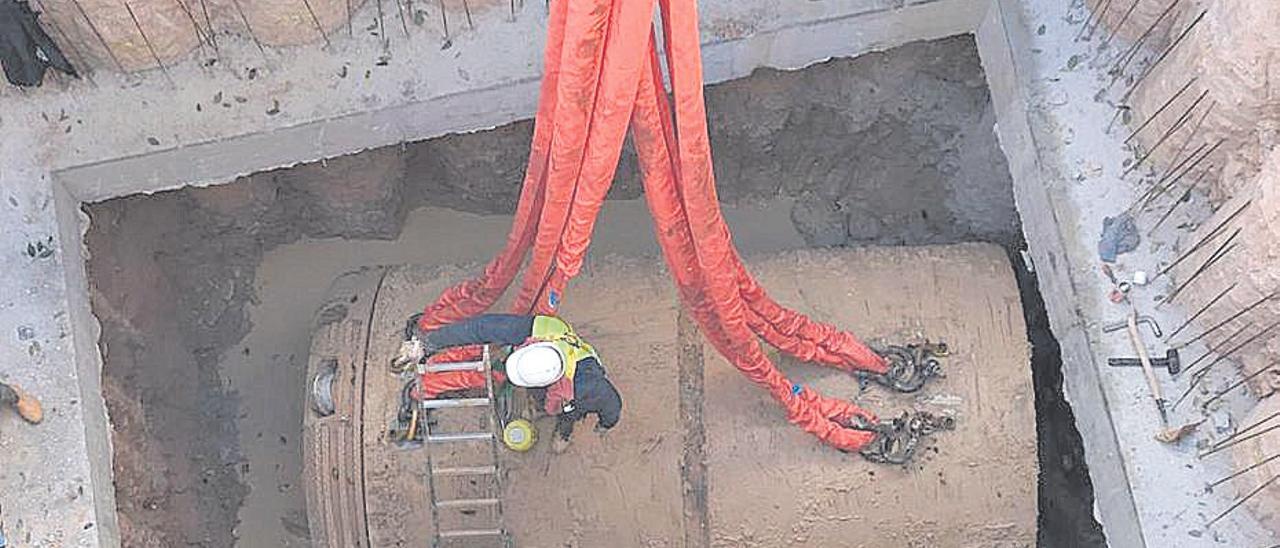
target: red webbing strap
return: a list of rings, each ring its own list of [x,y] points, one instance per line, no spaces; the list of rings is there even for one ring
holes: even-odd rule
[[[444,291],[436,301],[427,306],[419,322],[420,329],[429,330],[482,313],[490,308],[512,283],[537,232],[537,221],[541,213],[551,139],[556,119],[557,89],[560,78],[560,60],[563,47],[567,2],[557,2],[551,8],[548,24],[548,35],[544,53],[543,74],[532,142],[524,180],[514,220],[504,248],[486,267],[480,277],[460,283]]]
[[[554,307],[542,305],[552,302],[551,294],[562,295],[565,285],[580,271],[600,209],[613,180],[631,116],[641,70],[648,66],[643,55],[651,34],[655,0],[630,0],[617,2],[607,35],[600,80],[581,169],[577,178],[568,222],[561,234],[553,271],[536,298],[542,313],[554,312]]]
[[[747,312],[738,290],[736,261],[728,231],[721,219],[712,176],[703,105],[696,11],[691,0],[678,0],[671,6],[663,0],[663,23],[670,30],[666,41],[676,102],[676,141],[665,169],[678,172],[679,201],[683,207],[690,246],[677,246],[668,250],[667,242],[682,239],[681,229],[669,222],[680,217],[655,208],[654,217],[662,225],[656,227],[674,274],[696,267],[701,275],[703,292],[714,313],[695,313],[700,322],[712,317],[718,320],[716,326],[702,325],[712,344],[752,381],[765,387],[787,410],[789,420],[834,446],[847,450],[857,450],[873,439],[874,434],[844,427],[851,415],[871,416],[851,404],[824,398],[807,389],[792,386],[765,356],[745,319]],[[640,126],[651,123],[652,116],[636,116],[637,147],[665,141],[647,137],[654,135],[671,135],[670,131]],[[646,175],[664,169],[658,155],[650,151],[643,154]],[[687,247],[692,247],[697,263],[688,263]],[[640,94],[640,101],[650,96],[660,103],[666,96]],[[662,190],[651,186],[646,179],[646,192],[657,194]],[[660,107],[645,107],[644,113],[662,112]],[[648,85],[657,87],[650,70]],[[650,204],[658,204],[661,200],[650,197]]]
[[[564,43],[559,61],[560,68],[554,129],[542,210],[532,255],[527,266],[520,289],[512,305],[515,313],[546,312],[549,303],[536,300],[548,278],[553,261],[568,219],[597,102],[597,92],[611,19],[619,8],[607,0],[576,0],[562,3],[567,8]]]

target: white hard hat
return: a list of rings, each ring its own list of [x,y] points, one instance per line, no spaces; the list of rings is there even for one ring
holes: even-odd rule
[[[549,386],[557,381],[563,376],[564,368],[564,358],[555,344],[548,342],[538,342],[516,349],[506,360],[506,374],[511,383],[519,387],[537,388]]]

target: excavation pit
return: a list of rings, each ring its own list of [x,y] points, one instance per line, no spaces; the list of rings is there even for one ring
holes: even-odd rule
[[[476,265],[500,247],[528,149],[529,121],[489,131],[451,136],[258,175],[226,185],[115,199],[90,205],[89,270],[95,313],[102,323],[103,381],[115,439],[116,493],[124,541],[129,546],[163,546],[186,543],[306,546],[309,528],[302,490],[300,433],[310,324],[330,282],[344,271],[375,264]],[[769,71],[708,88],[708,106],[720,191],[737,244],[747,252],[762,253],[804,248],[989,242],[1015,256],[1021,240],[1008,172],[993,133],[994,116],[972,38],[961,37],[904,46],[881,54],[836,60],[793,72]],[[1063,531],[1066,538],[1097,538],[1090,491],[1074,426],[1052,375],[1038,375],[1036,420],[1041,447],[1040,531]],[[599,267],[626,273],[658,260],[631,155],[626,153],[592,251],[627,258],[636,268]],[[758,401],[759,426],[804,448],[796,458],[826,472],[841,462],[862,473],[876,469],[829,451],[790,429],[777,409]],[[523,524],[513,509],[511,529],[530,535],[563,533]],[[714,488],[707,504],[712,530],[735,527],[717,518]],[[986,249],[980,255],[1022,278],[1030,276]],[[722,421],[716,395],[704,402],[705,421]],[[1040,354],[1048,329],[1042,319],[1025,322],[1044,331],[1031,335]],[[863,334],[859,318],[832,315],[833,321]],[[626,432],[628,443],[653,443],[654,432]],[[1027,339],[1027,330],[1004,324],[1011,344]],[[990,315],[1021,323],[1016,298],[1011,309]],[[711,543],[747,539],[739,526]],[[1045,444],[1070,455],[1075,459],[1045,458]],[[765,435],[729,420],[725,430]],[[1066,485],[1069,499],[1045,490],[1044,485]],[[787,276],[763,280],[770,287],[798,281]],[[1009,273],[999,302],[1015,295]],[[759,530],[762,546],[785,538]],[[690,534],[683,516],[671,513],[682,535]],[[649,452],[680,449],[668,438]],[[1051,352],[1036,367],[1061,367]],[[740,383],[749,394],[745,380],[724,375],[716,383]],[[589,431],[573,451],[590,452]],[[709,478],[730,466],[708,463]],[[589,268],[580,286],[601,278]],[[814,533],[830,540],[843,529]],[[650,285],[670,291],[660,275]],[[1031,531],[1019,529],[1009,535],[1021,540]],[[711,429],[707,447],[720,442]]]

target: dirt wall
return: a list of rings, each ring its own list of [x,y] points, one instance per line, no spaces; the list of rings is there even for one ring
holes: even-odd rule
[[[1280,150],[1274,150],[1266,159],[1259,174],[1251,182],[1252,188],[1243,194],[1225,202],[1218,212],[1195,233],[1194,242],[1204,238],[1229,216],[1251,201],[1233,223],[1176,269],[1175,273],[1181,280],[1191,276],[1230,236],[1238,228],[1242,229],[1236,240],[1235,247],[1190,285],[1184,303],[1206,303],[1228,287],[1235,286],[1219,303],[1206,310],[1199,321],[1202,326],[1215,326],[1266,296],[1280,289]],[[1229,348],[1280,320],[1280,301],[1273,300],[1259,306],[1206,337],[1212,346]],[[1247,374],[1273,366],[1280,353],[1280,339],[1264,336],[1255,343],[1234,354],[1234,359],[1242,365],[1242,373]],[[1262,375],[1251,383],[1257,394],[1266,395],[1280,387],[1280,380],[1271,375]],[[1253,325],[1230,341],[1225,340],[1249,324]]]
[[[94,66],[137,72],[177,62],[199,49],[213,57],[215,41],[236,35],[269,46],[285,46],[323,42],[329,36],[340,31],[345,38],[348,24],[359,26],[361,32],[381,33],[400,32],[396,27],[426,25],[442,26],[439,9],[444,8],[448,18],[458,22],[498,8],[509,9],[509,3],[501,0],[469,0],[465,2],[418,3],[395,1],[377,5],[382,17],[358,18],[368,0],[129,0],[79,0],[75,2],[57,2],[46,0],[32,3],[34,8],[44,12],[44,21],[53,28],[53,39],[87,56]],[[455,22],[453,31],[461,29]]]
[[[1130,104],[1135,125],[1151,121],[1137,137],[1141,151],[1154,151],[1151,158],[1162,172],[1181,161],[1200,145],[1224,142],[1200,167],[1211,168],[1206,187],[1218,201],[1246,188],[1259,170],[1267,150],[1275,146],[1280,124],[1280,82],[1273,76],[1280,72],[1280,38],[1273,32],[1280,24],[1280,5],[1266,0],[1236,2],[1204,1],[1182,3],[1188,6],[1180,21],[1162,34],[1165,38],[1144,46],[1144,56],[1154,59],[1203,12],[1203,19],[1135,86]],[[1169,131],[1202,94],[1208,92],[1177,130]],[[1192,79],[1191,86],[1157,116],[1159,109]],[[1134,62],[1129,77],[1140,75],[1139,62]]]
[[[1275,210],[1280,204],[1280,161],[1275,150],[1280,138],[1280,67],[1280,4],[1270,0],[1197,0],[1178,2],[1165,19],[1141,45],[1138,55],[1113,93],[1119,97],[1128,87],[1134,90],[1125,104],[1133,110],[1128,132],[1135,132],[1135,158],[1149,155],[1148,165],[1129,177],[1144,177],[1146,184],[1169,186],[1168,195],[1155,203],[1161,210],[1172,205],[1171,201],[1195,184],[1194,201],[1207,200],[1217,212],[1198,225],[1184,225],[1195,232],[1185,242],[1197,242],[1248,200],[1253,202],[1215,241],[1173,270],[1175,283],[1187,280],[1237,227],[1243,228],[1234,249],[1196,281],[1177,300],[1193,310],[1235,282],[1238,286],[1197,321],[1203,328],[1216,325],[1228,316],[1280,287],[1280,252],[1275,243],[1280,236]],[[1125,51],[1171,2],[1140,0],[1129,21],[1119,26],[1117,2],[1112,3],[1102,24],[1121,36],[1109,56]],[[1240,336],[1240,340],[1280,318],[1280,308],[1271,302],[1207,337],[1215,346],[1251,321],[1256,328]],[[1247,373],[1263,367],[1280,355],[1280,343],[1263,341],[1239,354]],[[1273,389],[1269,379],[1254,386],[1265,393]],[[1089,2],[1097,10],[1109,2]]]
[[[799,71],[758,70],[750,77],[707,87],[706,97],[719,198],[730,203],[786,197],[796,200],[791,217],[810,245],[950,243],[977,240],[1013,245],[1021,240],[1007,165],[994,137],[994,116],[972,36],[960,36],[935,41],[912,43],[886,52],[824,62]],[[514,211],[533,123],[521,122],[481,134],[455,135],[409,147],[409,185],[439,204],[482,213]],[[633,149],[625,149],[610,198],[634,198],[642,193]]]

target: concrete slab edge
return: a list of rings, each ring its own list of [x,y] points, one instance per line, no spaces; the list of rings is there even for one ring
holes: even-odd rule
[[[226,183],[244,175],[452,133],[476,131],[531,117],[536,109],[538,78],[525,78],[490,87],[444,95],[401,106],[334,117],[284,128],[62,169],[54,175],[79,201],[94,202],[136,193],[151,193],[175,188]],[[889,10],[858,13],[767,30],[738,39],[704,44],[703,57],[708,84],[746,76],[758,68],[796,69],[836,57],[852,57],[912,42],[974,32],[985,9],[983,0],[936,0]]]
[[[1052,328],[1061,346],[1066,397],[1071,403],[1085,451],[1094,490],[1096,516],[1111,546],[1135,547],[1146,546],[1125,463],[1111,415],[1107,394],[1103,389],[1083,314],[1079,309],[1075,275],[1080,256],[1077,239],[1069,239],[1060,220],[1076,218],[1070,200],[1057,191],[1055,181],[1065,181],[1060,159],[1053,156],[1054,147],[1046,146],[1046,141],[1058,138],[1036,127],[1031,110],[1032,75],[1037,72],[1030,51],[1028,33],[1020,0],[994,0],[977,33],[977,42],[996,111],[997,135],[1008,160],[1014,186],[1014,194]]]

